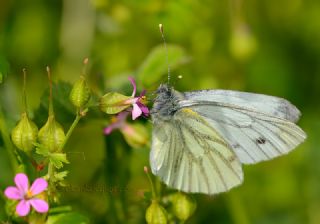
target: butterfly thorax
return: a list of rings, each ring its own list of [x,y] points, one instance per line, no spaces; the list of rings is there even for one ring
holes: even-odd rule
[[[184,95],[183,94],[179,92],[174,90],[173,87],[169,86],[166,84],[161,84],[157,90],[157,92],[156,90],[157,95],[154,101],[153,107],[151,111],[152,117],[153,122],[170,120],[175,113],[179,108],[178,102],[184,99]]]

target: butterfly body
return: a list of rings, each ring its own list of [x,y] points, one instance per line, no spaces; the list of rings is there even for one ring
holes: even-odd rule
[[[165,84],[161,84],[156,93],[157,93],[157,96],[154,102],[153,108],[151,111],[153,122],[169,120],[172,119],[172,118],[175,113],[179,108],[179,102],[184,99],[184,98],[183,94],[176,91],[171,87]]]
[[[242,183],[243,177],[242,164],[250,164],[269,159],[288,153],[305,139],[306,135],[295,123],[300,115],[299,110],[289,102],[280,98],[259,94],[222,90],[204,90],[181,93],[164,84],[159,86],[151,113],[153,124],[152,149],[150,155],[150,162],[153,174],[158,175],[168,186],[187,192],[214,194],[226,191]]]

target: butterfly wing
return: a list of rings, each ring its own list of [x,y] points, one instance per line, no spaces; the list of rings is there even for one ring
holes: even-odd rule
[[[231,146],[242,163],[250,164],[265,160],[268,160],[289,152],[306,139],[306,135],[301,128],[294,124],[299,118],[300,114],[298,109],[286,100],[280,98],[258,94],[233,91],[217,90],[205,90],[203,91],[188,92],[184,94],[186,99],[180,102],[180,108],[190,108],[195,111],[200,115],[213,127],[218,131],[221,135]]]
[[[194,111],[185,108],[176,112],[173,118],[170,122],[154,123],[152,149],[150,155],[150,162],[153,173],[161,178],[168,186],[187,192],[213,194],[226,191],[233,187],[242,183],[243,178],[243,174],[240,161],[230,147],[219,134],[215,131],[213,127]]]

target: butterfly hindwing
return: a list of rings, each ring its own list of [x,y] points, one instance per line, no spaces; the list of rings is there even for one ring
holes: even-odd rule
[[[190,108],[200,114],[210,125],[216,129],[231,146],[239,158],[241,162],[249,164],[258,162],[264,160],[268,160],[289,152],[302,142],[303,142],[306,136],[302,129],[293,123],[298,119],[300,112],[294,106],[284,99],[258,94],[243,93],[234,91],[209,90],[206,98],[202,95],[204,91],[185,93],[187,98],[179,105],[183,108]]]
[[[230,147],[212,126],[202,118],[199,114],[192,110],[184,108],[175,113],[171,122],[163,122],[155,124],[153,131],[153,138],[152,148],[150,156],[151,165],[153,173],[159,176],[168,186],[187,192],[198,192],[202,193],[213,194],[226,191],[235,186],[240,185],[243,179],[243,175],[240,161]]]

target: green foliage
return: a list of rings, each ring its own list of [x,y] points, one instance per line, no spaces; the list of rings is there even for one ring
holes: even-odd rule
[[[36,144],[36,153],[43,156],[49,160],[57,169],[59,169],[63,167],[63,163],[68,164],[69,162],[66,157],[66,154],[64,153],[55,152],[51,152],[50,149],[45,146],[40,144]],[[59,173],[57,177],[60,179],[64,177],[67,173]]]
[[[70,83],[62,81],[53,84],[52,90],[54,94],[53,95],[53,105],[55,112],[55,116],[59,122],[63,124],[67,124],[71,123],[72,119],[74,118],[75,110],[75,109],[72,104],[70,104],[69,96],[72,89],[72,85]],[[46,89],[43,93],[40,100],[40,105],[36,111],[35,112],[35,116],[37,119],[37,123],[39,126],[44,124],[47,120],[48,111],[49,105],[48,101],[49,97],[49,88],[46,88]]]
[[[65,223],[72,224],[90,224],[89,219],[81,214],[74,212],[67,212],[69,213],[65,213],[54,215],[49,216],[48,220],[47,220],[46,224],[67,224]]]
[[[175,45],[167,45],[167,52],[163,46],[164,45],[160,45],[151,50],[151,51],[147,57],[139,68],[137,73],[138,75],[138,79],[146,86],[151,86],[158,82],[162,79],[164,74],[166,74],[168,69],[168,65],[166,61],[167,56],[170,63],[170,68],[174,69],[183,64],[187,63],[191,59],[187,55],[185,51],[182,47]]]

